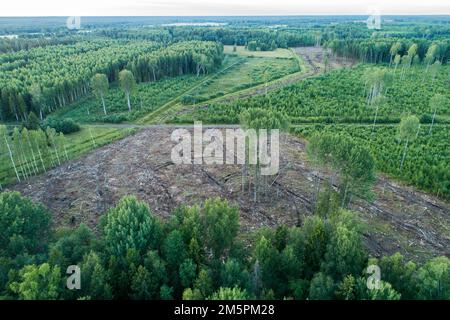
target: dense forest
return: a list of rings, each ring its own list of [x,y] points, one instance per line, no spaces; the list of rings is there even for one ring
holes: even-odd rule
[[[166,28],[160,30],[156,29],[132,31],[112,30],[106,30],[101,33],[103,35],[114,38],[146,39],[152,41],[173,42],[183,41],[187,39],[191,40],[214,41],[223,43],[225,45],[231,45],[252,46],[253,51],[259,50],[264,51],[297,46],[305,46],[314,45],[317,41],[314,33],[309,31],[291,30],[276,30],[256,28],[226,28],[220,27],[216,28],[176,27]]]
[[[0,77],[1,89],[1,119],[6,120],[26,120],[28,115],[31,110],[42,119],[44,115],[78,100],[90,91],[92,76],[97,73],[105,74],[109,83],[118,80],[119,71],[127,66],[132,70],[137,81],[153,81],[164,76],[182,75],[188,73],[205,74],[215,69],[222,61],[222,48],[211,42],[190,42],[175,44],[166,48],[160,48],[160,44],[143,41],[124,42],[108,40],[81,42],[71,45],[60,45],[37,48],[26,51],[1,55],[0,60],[2,73]],[[153,54],[147,55],[148,51]]]
[[[428,65],[438,61],[441,63],[447,62],[450,58],[450,42],[448,39],[444,40],[430,40],[425,38],[414,39],[392,38],[386,39],[333,39],[325,44],[336,54],[347,57],[358,59],[363,62],[376,63],[380,63],[384,62],[392,64],[396,59],[400,59],[398,63],[406,60],[410,65],[414,60],[425,61]]]
[[[177,208],[169,221],[163,222],[152,214],[151,208],[133,197],[124,198],[104,215],[97,234],[83,224],[73,230],[60,230],[56,233],[51,230],[52,218],[44,206],[34,203],[16,193],[1,193],[0,198],[0,211],[9,213],[0,217],[0,230],[2,235],[0,257],[0,286],[3,299],[210,299],[342,299],[396,300],[401,299],[450,299],[449,259],[442,256],[418,265],[397,254],[379,259],[369,258],[362,245],[360,230],[353,213],[342,209],[321,211],[306,219],[301,227],[290,228],[282,226],[276,229],[262,229],[252,235],[250,242],[239,238],[239,209],[225,200],[211,199],[197,206]],[[83,284],[80,290],[65,289],[66,271],[69,265],[79,265],[82,271]],[[365,268],[376,263],[384,270],[380,287],[371,291],[367,287],[368,275]]]

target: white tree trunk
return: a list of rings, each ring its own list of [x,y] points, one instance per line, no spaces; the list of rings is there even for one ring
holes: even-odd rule
[[[131,111],[130,95],[129,92],[126,93],[128,107],[129,111],[130,113]]]
[[[20,182],[21,181],[15,164],[11,149],[6,136],[5,134],[5,140],[9,153],[10,158],[16,175],[18,182]]]
[[[101,97],[103,108],[104,114],[107,115],[107,114],[104,98],[102,94]]]
[[[404,162],[406,155],[408,144],[409,140],[407,138],[404,151],[403,156],[401,161],[401,165],[400,170],[402,170]]]

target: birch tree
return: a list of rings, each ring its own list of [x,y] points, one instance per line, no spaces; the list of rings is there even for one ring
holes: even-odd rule
[[[393,44],[390,49],[390,61],[389,65],[390,67],[393,61],[393,58],[398,55],[398,53],[402,47],[402,44],[399,42],[397,42]]]
[[[9,157],[12,165],[18,182],[20,182],[21,181],[14,159],[10,143],[9,142],[9,141],[7,133],[7,129],[5,125],[0,125],[0,139],[2,139],[4,143],[7,148]]]
[[[109,86],[108,79],[106,75],[97,73],[93,77],[91,81],[92,90],[96,96],[101,98],[103,109],[104,114],[107,115],[106,107],[104,97],[106,94],[108,90]]]
[[[135,85],[135,80],[133,74],[129,71],[125,69],[119,72],[119,80],[121,88],[124,90],[127,100],[127,101],[129,112],[131,112],[131,109],[130,94],[133,89]]]
[[[447,102],[446,100],[447,100],[445,96],[441,94],[435,94],[430,100],[429,104],[431,109],[433,110],[432,122],[431,123],[429,131],[429,135],[433,134],[432,133],[432,129],[435,121],[435,118],[438,108],[445,110],[444,106],[445,106]]]

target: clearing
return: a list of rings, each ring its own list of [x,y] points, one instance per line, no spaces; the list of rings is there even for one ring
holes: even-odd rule
[[[149,204],[155,214],[163,218],[168,218],[175,207],[182,205],[196,204],[208,198],[220,196],[240,206],[242,232],[249,232],[263,226],[274,227],[281,224],[292,226],[297,225],[307,216],[312,214],[314,187],[316,172],[308,165],[304,150],[306,142],[290,135],[282,135],[280,155],[280,174],[267,196],[258,203],[254,203],[250,194],[241,192],[241,165],[174,165],[171,160],[171,148],[175,145],[169,138],[174,127],[158,125],[146,128],[131,136],[102,147],[76,160],[72,160],[42,175],[12,186],[12,189],[43,203],[50,209],[58,226],[69,226],[84,222],[95,229],[99,217],[126,195],[135,195]],[[354,201],[352,209],[358,212],[362,221],[368,226],[364,233],[364,241],[369,251],[375,256],[399,252],[416,260],[444,254],[449,256],[450,240],[450,205],[442,200],[392,182],[384,178],[380,178],[375,188],[376,199],[372,204],[362,200]],[[318,175],[322,179],[328,178],[324,172]]]

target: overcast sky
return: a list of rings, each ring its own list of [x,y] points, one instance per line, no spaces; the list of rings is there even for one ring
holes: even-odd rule
[[[450,14],[450,0],[444,0],[2,0],[0,7],[0,16],[100,16],[104,15],[121,16],[203,16],[214,15],[218,16],[231,15],[285,15],[340,14],[369,14],[376,6],[381,14],[418,14],[422,15],[431,14]]]

